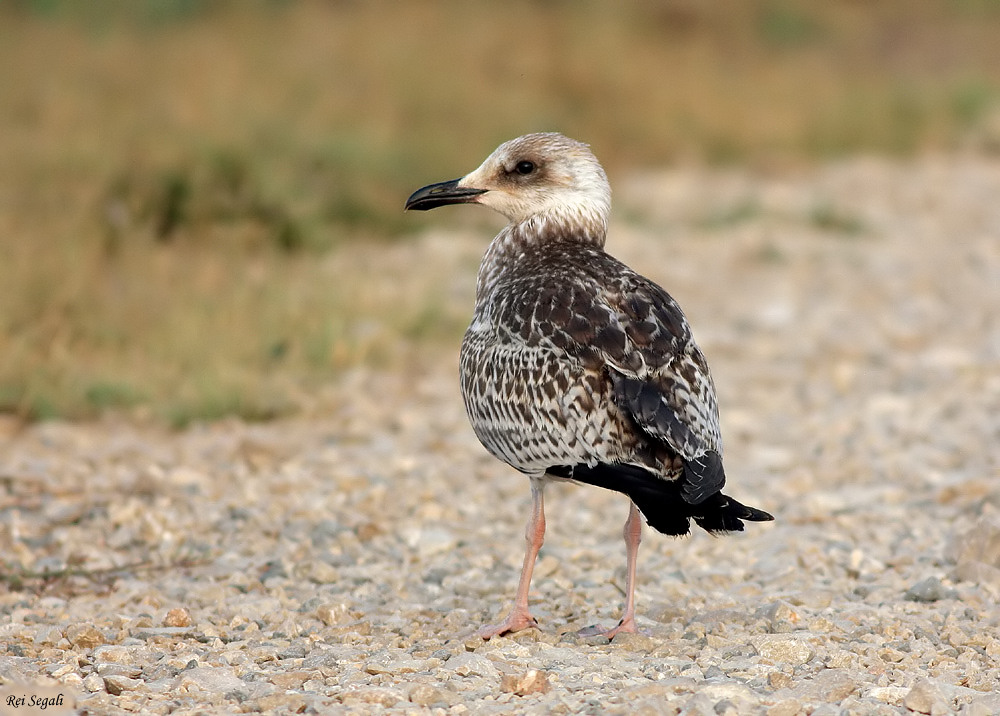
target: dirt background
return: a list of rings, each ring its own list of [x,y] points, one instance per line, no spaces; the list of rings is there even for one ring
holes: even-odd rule
[[[547,494],[549,528],[530,596],[542,629],[482,643],[472,633],[508,606],[516,584],[529,497],[526,481],[485,454],[466,423],[457,386],[457,346],[396,373],[358,370],[334,382],[301,415],[259,425],[223,420],[175,432],[123,417],[87,423],[5,421],[0,428],[0,546],[5,566],[0,592],[0,713],[31,713],[8,702],[5,695],[58,695],[81,713],[579,713],[802,714],[1000,714],[1000,452],[1000,162],[952,156],[897,163],[860,159],[790,175],[688,170],[637,176],[619,184],[608,249],[665,286],[684,306],[712,366],[720,394],[730,494],[777,517],[736,537],[672,540],[647,532],[640,554],[638,592],[640,634],[607,640],[577,638],[575,629],[618,618],[624,580],[623,497],[591,488],[555,485]],[[475,264],[490,235],[438,232],[407,245],[344,249],[379,252],[378,270],[404,273],[423,262],[448,268],[452,300],[471,311]]]

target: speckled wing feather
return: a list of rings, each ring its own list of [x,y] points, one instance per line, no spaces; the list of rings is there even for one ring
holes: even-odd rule
[[[515,266],[509,266],[470,328],[463,349],[464,394],[474,427],[488,450],[524,472],[551,466],[602,462],[636,464],[665,480],[681,480],[682,499],[694,505],[719,491],[724,483],[716,397],[705,359],[691,338],[690,329],[678,305],[666,292],[599,249],[570,242],[554,242],[520,255]]]
[[[692,338],[689,326],[678,304],[661,288],[642,276],[633,274],[625,276],[620,292],[613,297],[629,339],[625,359],[620,365],[610,360],[615,400],[648,435],[667,444],[683,458],[684,477],[681,494],[685,501],[696,505],[723,489],[725,478],[721,456],[721,438],[715,390],[706,359]],[[641,365],[638,370],[629,370],[629,365]]]

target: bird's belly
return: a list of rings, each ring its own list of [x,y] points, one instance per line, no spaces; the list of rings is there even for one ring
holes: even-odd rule
[[[610,401],[606,381],[602,375],[588,373],[582,366],[559,353],[545,348],[514,348],[489,343],[470,333],[463,344],[461,360],[462,392],[470,422],[480,441],[494,456],[527,473],[540,472],[551,466],[598,462],[613,459],[621,452],[621,413]]]

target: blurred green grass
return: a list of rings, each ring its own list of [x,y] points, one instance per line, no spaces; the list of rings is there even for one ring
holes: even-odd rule
[[[0,410],[28,418],[93,416],[112,408],[153,414],[176,424],[231,415],[262,419],[289,411],[344,370],[360,365],[398,366],[402,357],[456,338],[471,307],[454,301],[447,288],[453,266],[407,253],[410,236],[435,222],[400,212],[402,201],[418,185],[464,173],[498,142],[528,131],[556,129],[592,143],[612,172],[676,162],[747,163],[777,167],[863,152],[903,155],[968,147],[996,153],[995,124],[1000,87],[1000,4],[997,0],[886,0],[882,2],[753,0],[738,3],[668,2],[368,2],[137,0],[7,0],[0,4],[0,333]],[[827,212],[816,222],[844,222]]]

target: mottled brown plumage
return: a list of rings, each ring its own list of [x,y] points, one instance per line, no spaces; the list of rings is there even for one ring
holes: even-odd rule
[[[490,244],[480,267],[474,316],[463,342],[461,356],[462,391],[470,421],[481,442],[496,457],[531,477],[534,505],[527,535],[528,547],[514,611],[503,623],[480,630],[484,638],[536,625],[527,608],[528,581],[544,530],[542,491],[548,479],[571,479],[622,492],[633,500],[625,530],[629,572],[625,617],[606,635],[635,630],[633,598],[635,559],[640,537],[637,507],[655,529],[670,535],[687,534],[691,519],[712,533],[743,530],[742,520],[772,520],[767,513],[745,506],[720,493],[725,481],[716,394],[708,366],[677,303],[663,289],[604,252],[611,193],[604,171],[586,146],[556,133],[527,135],[501,145],[478,169],[461,179],[424,187],[408,199],[407,208],[426,209],[450,203],[481,203],[502,212],[511,221]]]

